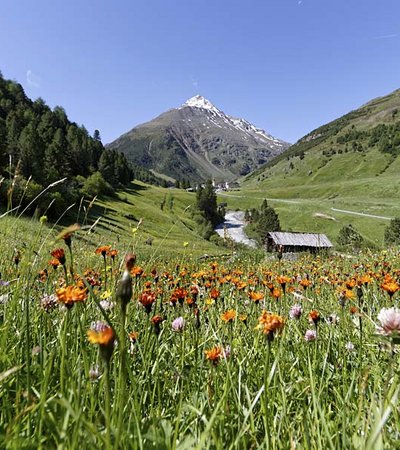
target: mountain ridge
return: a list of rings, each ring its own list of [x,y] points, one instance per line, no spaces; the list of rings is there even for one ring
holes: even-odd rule
[[[192,181],[203,181],[208,178],[214,178],[218,181],[231,181],[254,170],[287,148],[289,144],[272,136],[244,119],[234,117],[224,113],[203,96],[197,94],[177,108],[169,109],[148,122],[138,125],[106,146],[121,151],[131,161],[177,179],[188,178]]]

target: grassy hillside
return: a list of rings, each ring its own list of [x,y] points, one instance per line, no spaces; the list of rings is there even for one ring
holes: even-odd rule
[[[100,200],[96,199],[92,204],[86,201],[76,205],[70,212],[71,220],[62,223],[67,224],[77,221],[84,228],[76,234],[76,238],[80,245],[94,249],[101,245],[110,245],[124,252],[128,250],[136,252],[140,261],[145,261],[150,264],[156,260],[177,259],[186,260],[206,254],[211,255],[226,254],[229,249],[218,247],[212,243],[201,238],[196,231],[196,225],[192,217],[192,211],[195,201],[195,194],[177,189],[170,189],[148,185],[138,181],[129,189],[119,193],[119,197]],[[0,228],[4,239],[15,234],[15,229],[18,229],[19,242],[18,249],[22,249],[39,233],[44,246],[49,248],[55,244],[54,240],[61,228],[61,224],[51,225],[41,225],[38,219],[19,218],[10,214],[0,218]]]
[[[400,127],[400,89],[389,95],[372,101],[359,109],[313,131],[263,168],[245,179],[240,192],[230,193],[241,197],[231,197],[228,202],[228,207],[241,209],[259,205],[263,198],[275,199],[270,202],[278,211],[284,229],[300,231],[325,232],[334,242],[341,226],[351,223],[369,240],[380,247],[383,243],[383,231],[389,220],[382,218],[375,218],[335,211],[337,209],[389,218],[400,216],[400,207],[398,200],[400,193],[400,142],[398,138]],[[326,215],[336,220],[323,219],[320,215]]]
[[[195,201],[195,194],[181,190],[150,186],[143,183],[132,184],[132,189],[120,193],[119,200],[96,201],[94,208],[90,215],[91,220],[101,217],[99,226],[120,236],[120,239],[125,240],[133,246],[137,252],[155,257],[162,255],[175,256],[183,253],[197,255],[208,253],[217,254],[226,251],[201,238],[196,231],[196,225],[192,217],[192,212]],[[188,243],[187,248],[184,247],[184,243]]]

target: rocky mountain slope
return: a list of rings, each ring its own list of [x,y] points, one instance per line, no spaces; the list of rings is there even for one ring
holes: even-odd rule
[[[202,96],[197,95],[186,102],[181,107],[169,110],[153,120],[134,128],[107,146],[124,153],[128,160],[152,170],[179,180],[202,181],[212,177],[217,181],[230,181],[247,174],[263,165],[288,148],[289,144],[274,137],[243,119],[235,118],[224,113]]]

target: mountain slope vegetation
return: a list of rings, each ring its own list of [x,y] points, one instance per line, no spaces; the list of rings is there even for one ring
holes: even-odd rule
[[[71,204],[78,201],[81,195],[87,193],[92,194],[112,193],[114,189],[128,185],[134,177],[150,182],[161,183],[160,179],[141,167],[130,165],[122,153],[111,149],[105,149],[101,141],[99,130],[95,130],[91,137],[85,127],[69,120],[64,109],[58,105],[52,109],[40,98],[33,101],[27,97],[21,85],[14,81],[5,79],[0,72],[0,198],[3,204],[9,207],[15,205],[25,206],[48,186],[65,178],[65,182],[57,184],[57,189],[50,189],[36,201],[34,207],[44,212],[51,205],[47,213],[56,217]]]
[[[304,188],[322,183],[356,182],[373,177],[377,178],[377,184],[384,184],[385,178],[397,173],[399,161],[397,157],[400,153],[400,90],[396,90],[390,95],[373,100],[360,108],[314,130],[302,138],[294,145],[268,163],[264,167],[247,177],[245,184],[251,185],[257,182],[265,182],[270,187],[276,183],[281,183],[283,178],[285,187],[292,187]]]

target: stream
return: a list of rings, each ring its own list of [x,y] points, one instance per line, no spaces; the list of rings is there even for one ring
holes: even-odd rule
[[[225,221],[221,224],[216,227],[215,231],[222,237],[224,237],[225,229],[227,234],[233,241],[247,245],[251,247],[255,248],[257,245],[255,241],[247,237],[244,231],[245,224],[244,215],[244,211],[230,211],[225,214]]]

